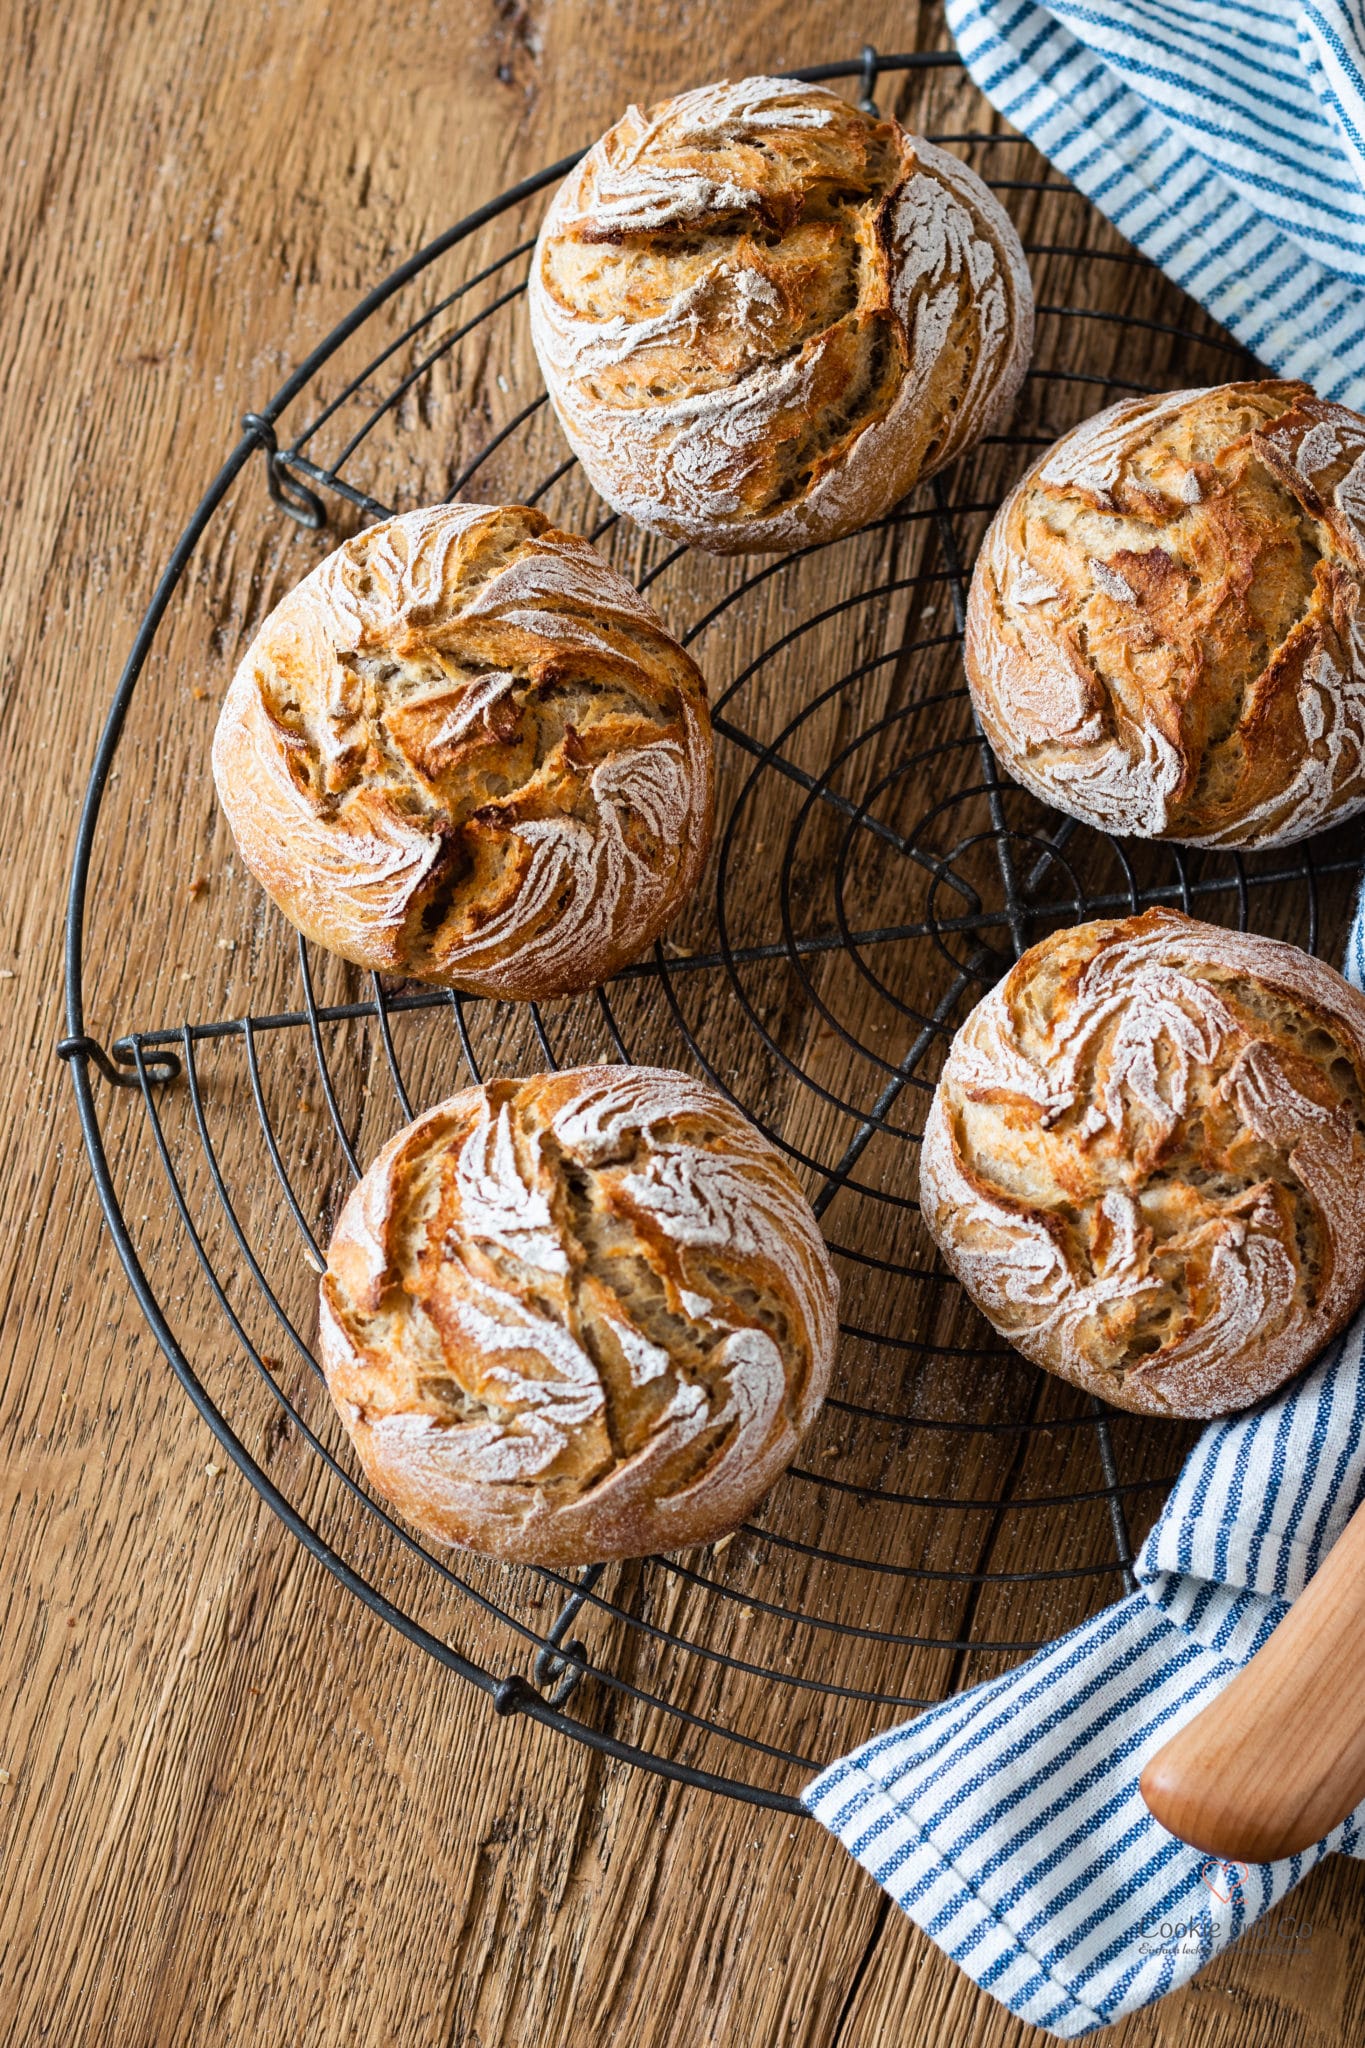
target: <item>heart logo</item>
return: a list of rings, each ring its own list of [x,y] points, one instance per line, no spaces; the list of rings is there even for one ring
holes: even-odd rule
[[[1243,1895],[1243,1888],[1249,1877],[1249,1867],[1245,1863],[1220,1859],[1210,1859],[1203,1866],[1199,1874],[1202,1882],[1220,1903],[1229,1904]]]

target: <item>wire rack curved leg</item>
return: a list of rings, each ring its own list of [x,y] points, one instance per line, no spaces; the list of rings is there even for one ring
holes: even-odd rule
[[[547,1633],[547,1644],[537,1653],[533,1667],[534,1684],[542,1690],[550,1685],[549,1704],[561,1707],[577,1688],[584,1675],[583,1667],[559,1656],[551,1645],[564,1647],[574,1658],[583,1659],[587,1654],[584,1645],[575,1638],[566,1641],[566,1635],[584,1604],[587,1594],[595,1585],[605,1569],[602,1563],[585,1568],[579,1583],[581,1590],[567,1598]]]

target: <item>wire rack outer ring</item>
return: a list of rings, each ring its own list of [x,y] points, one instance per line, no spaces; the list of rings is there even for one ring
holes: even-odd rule
[[[259,411],[245,414],[242,434],[190,519],[157,584],[116,688],[96,749],[77,827],[65,929],[66,1036],[57,1050],[68,1065],[95,1186],[116,1248],[146,1320],[190,1400],[228,1457],[306,1549],[363,1603],[440,1664],[486,1693],[498,1713],[520,1713],[609,1755],[668,1778],[795,1815],[805,1810],[795,1796],[774,1787],[700,1768],[615,1737],[562,1710],[561,1702],[585,1666],[580,1644],[564,1641],[567,1628],[587,1592],[570,1596],[543,1642],[534,1668],[537,1685],[552,1686],[548,1698],[517,1672],[497,1674],[465,1657],[384,1596],[314,1529],[272,1481],[220,1410],[178,1341],[143,1265],[115,1188],[96,1103],[96,1074],[110,1084],[143,1089],[180,1071],[180,1058],[161,1032],[151,1042],[121,1041],[110,1056],[85,1030],[84,942],[91,859],[105,793],[127,714],[168,606],[211,519],[246,465],[258,454],[264,457],[271,498],[305,527],[324,523],[321,503],[309,485],[306,464],[285,464],[276,445],[275,423],[334,354],[401,287],[478,229],[560,180],[582,155],[577,151],[471,213],[399,266],[334,327]],[[961,68],[955,54],[939,52],[882,57],[866,48],[859,60],[811,67],[793,74],[808,80],[859,78],[862,104],[870,106],[878,72]],[[1097,1431],[1119,1563],[1129,1561],[1117,1474],[1102,1418]],[[959,630],[964,593],[951,527],[940,513],[941,538]],[[182,1054],[193,1063],[188,1031]],[[568,1673],[567,1682],[551,1685],[558,1672]],[[663,991],[676,1003],[667,975]]]

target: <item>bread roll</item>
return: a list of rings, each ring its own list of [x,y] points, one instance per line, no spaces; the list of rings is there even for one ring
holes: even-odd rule
[[[532,333],[547,388],[570,444],[598,493],[648,529],[719,553],[788,549],[840,535],[883,513],[915,484],[952,461],[1009,410],[1028,364],[1033,318],[1030,278],[1015,229],[986,186],[962,161],[816,86],[768,77],[697,89],[644,112],[633,106],[570,174],[552,202],[536,245],[528,287]]]
[[[1251,847],[1290,843],[1365,807],[1365,419],[1294,384],[1262,382],[1125,401],[1071,431],[1029,471],[995,516],[972,580],[966,640],[966,669],[979,718],[1004,768],[1048,803],[1107,831],[1210,846]]]
[[[535,998],[577,991],[610,975],[655,939],[691,892],[706,858],[712,818],[712,748],[703,679],[649,606],[590,546],[526,507],[435,506],[365,529],[319,565],[267,618],[232,681],[219,720],[212,757],[218,793],[246,865],[304,934],[361,966],[496,997]]]
[[[975,1009],[954,1040],[931,1106],[921,1155],[922,1216],[948,1264],[995,1327],[1030,1359],[1123,1409],[1203,1418],[1250,1405],[1296,1373],[1349,1318],[1365,1294],[1365,999],[1329,967],[1289,945],[1204,924],[1169,910],[1088,924],[1057,933],[1030,949]]]
[[[676,1072],[611,1066],[492,1083],[461,1093],[420,1117],[385,1148],[350,1195],[333,1234],[321,1287],[320,1354],[331,1391],[372,1485],[429,1535],[506,1558],[560,1566],[706,1543],[735,1527],[789,1462],[824,1397],[836,1335],[837,1283],[813,1213],[782,1158],[714,1088]]]

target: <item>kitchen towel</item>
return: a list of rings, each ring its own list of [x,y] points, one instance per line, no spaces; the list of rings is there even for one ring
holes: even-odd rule
[[[948,20],[968,70],[988,99],[1129,238],[1277,373],[1311,382],[1320,395],[1365,410],[1365,0],[1048,0],[946,0]]]
[[[907,1913],[976,1981],[1021,2017],[1065,2039],[1098,2029],[1180,1985],[1277,1902],[1327,1853],[1365,1854],[1365,1806],[1306,1854],[1266,1865],[1221,1865],[1176,1840],[1148,1813],[1137,1784],[1148,1757],[1222,1688],[1276,1625],[1365,1494],[1365,1312],[1312,1369],[1275,1397],[1202,1433],[1135,1565],[1139,1589],[1010,1672],[873,1739],[815,1779],[803,1799]],[[1365,988],[1365,891],[1348,941],[1347,978]],[[1281,1960],[1312,1935],[1292,1915],[1266,1937]]]

